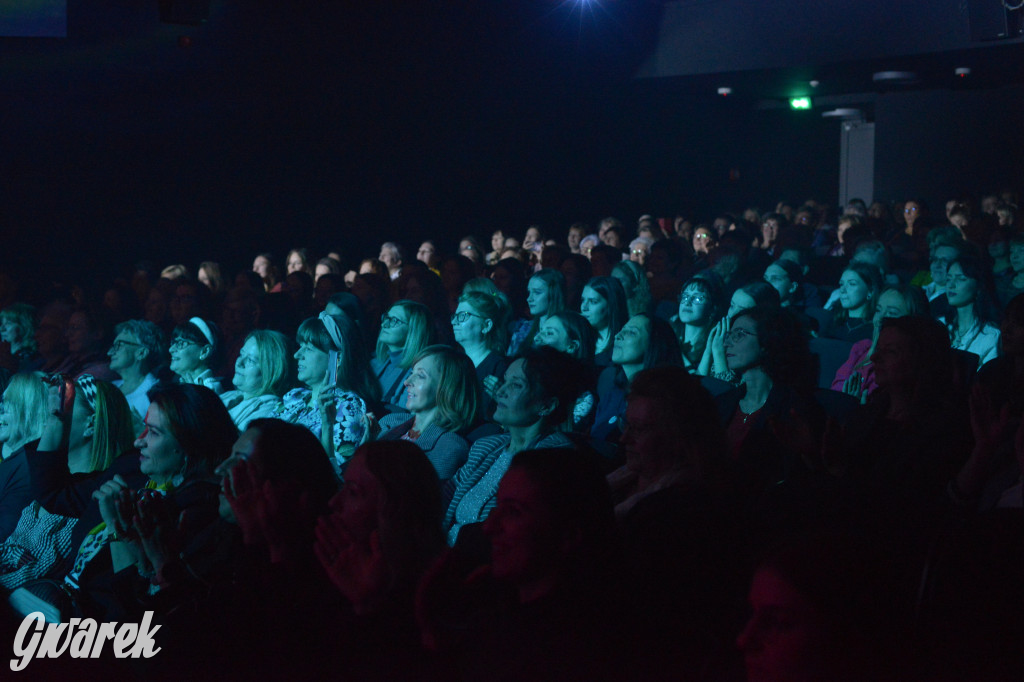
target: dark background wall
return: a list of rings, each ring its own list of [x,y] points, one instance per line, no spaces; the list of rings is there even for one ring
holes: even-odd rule
[[[1021,133],[1021,122],[1024,118],[1024,87],[1010,87],[992,91],[972,92],[939,91],[880,94],[875,104],[876,144],[875,192],[878,200],[902,200],[912,197],[923,197],[936,211],[956,192],[964,191],[975,195],[1008,187],[1024,188],[1024,137]]]

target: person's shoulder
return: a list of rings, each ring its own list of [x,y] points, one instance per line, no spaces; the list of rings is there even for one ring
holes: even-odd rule
[[[507,434],[498,434],[493,436],[489,436],[481,438],[474,442],[470,450],[471,456],[478,453],[484,453],[498,449],[508,444],[512,438]]]
[[[538,442],[536,447],[541,448],[570,448],[575,446],[574,441],[561,431],[557,431],[543,438]]]

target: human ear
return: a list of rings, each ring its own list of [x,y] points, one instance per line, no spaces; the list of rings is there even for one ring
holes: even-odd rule
[[[493,329],[494,325],[493,320],[489,319],[485,319],[482,326],[482,334],[486,335],[488,333]]]
[[[209,356],[212,351],[210,346],[206,345],[201,349],[199,353],[199,359],[204,360]]]
[[[95,433],[95,414],[91,414],[88,419],[85,427],[83,431],[83,437],[92,437]]]
[[[574,354],[578,352],[580,347],[580,342],[576,340],[572,340],[567,343],[566,348],[566,352],[570,354]]]

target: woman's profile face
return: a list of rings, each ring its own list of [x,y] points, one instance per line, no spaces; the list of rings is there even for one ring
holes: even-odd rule
[[[607,300],[591,287],[585,286],[582,294],[580,311],[582,315],[591,325],[596,330],[600,332],[607,328],[610,323],[610,314]]]
[[[890,327],[881,329],[875,351],[870,357],[874,371],[876,384],[881,388],[905,385],[913,381],[913,353],[911,341],[903,332]]]
[[[0,403],[0,443],[6,443],[11,437],[13,423],[17,421],[17,416],[15,412],[15,406],[11,396],[11,389],[8,387],[3,394],[3,399]]]
[[[614,364],[621,365],[634,365],[642,363],[650,342],[650,321],[644,316],[635,316],[629,320],[615,336],[611,359]]]
[[[535,276],[529,280],[527,291],[527,302],[531,316],[535,318],[539,316],[543,316],[548,314],[549,304],[549,285],[542,279]]]
[[[519,358],[509,366],[505,373],[504,380],[495,395],[496,408],[493,417],[496,422],[505,427],[523,427],[530,426],[541,420],[540,412],[543,408],[541,401],[534,395],[535,391],[531,385],[525,373],[525,361]]]
[[[452,325],[455,341],[461,344],[469,343],[473,344],[478,343],[483,339],[486,333],[485,329],[490,329],[492,322],[482,316],[467,301],[461,301],[458,306],[452,318]]]
[[[491,242],[491,247],[492,251],[497,252],[501,251],[504,245],[504,240],[505,238],[503,233],[501,230],[497,230],[492,233]]]
[[[260,276],[261,278],[266,279],[269,273],[270,266],[270,262],[265,256],[257,256],[254,260],[252,270]]]
[[[382,324],[379,336],[380,340],[387,345],[394,348],[404,346],[408,335],[408,316],[405,310],[400,306],[392,306],[388,312]]]
[[[841,306],[848,311],[853,311],[863,307],[869,302],[870,296],[870,290],[868,285],[855,270],[845,270],[841,277],[839,284],[839,301]]]
[[[169,350],[171,371],[179,375],[195,371],[203,367],[206,347],[182,336],[176,336],[171,344]]]
[[[408,396],[406,407],[412,413],[422,412],[433,409],[437,404],[437,396],[440,385],[440,369],[437,355],[429,355],[414,364],[409,376],[404,383]]]
[[[21,333],[21,329],[13,320],[6,316],[0,319],[0,340],[9,343],[17,343],[20,339]]]
[[[959,263],[953,263],[948,269],[945,283],[947,300],[952,307],[958,308],[973,304],[977,300],[978,284],[976,279],[966,276]]]
[[[212,289],[213,283],[208,273],[206,268],[200,268],[197,277],[200,283],[201,283],[207,287]]]
[[[762,354],[755,322],[750,316],[740,316],[733,321],[731,329],[726,335],[724,342],[727,366],[730,370],[739,373],[758,365]]]
[[[697,285],[690,284],[680,296],[678,314],[679,321],[685,324],[699,325],[707,321],[707,317],[710,307],[710,302],[707,293]]]
[[[145,418],[145,429],[135,443],[140,452],[139,470],[157,484],[168,482],[183,469],[185,462],[185,454],[172,432],[170,422],[161,408],[155,404],[151,404]]]
[[[492,549],[491,572],[494,577],[518,585],[524,585],[540,581],[557,570],[564,545],[557,528],[550,505],[543,498],[542,489],[533,482],[528,474],[520,468],[511,467],[501,480],[496,497],[496,506],[484,523],[483,530],[490,539]]]

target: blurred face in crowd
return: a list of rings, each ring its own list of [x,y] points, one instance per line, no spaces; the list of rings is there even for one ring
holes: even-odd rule
[[[785,303],[790,300],[798,285],[791,280],[786,270],[782,267],[774,263],[766,268],[763,279],[779,292],[780,296],[781,302]]]
[[[467,302],[460,302],[452,319],[453,334],[456,341],[461,344],[474,344],[480,342],[488,331],[493,328],[493,321],[482,316]]]
[[[870,359],[873,365],[876,383],[880,387],[897,387],[909,384],[913,379],[913,352],[910,340],[903,332],[893,328],[883,328],[880,332],[876,348]]]
[[[400,260],[398,252],[395,248],[388,246],[384,246],[381,250],[378,259],[386,265],[390,271],[400,267]]]
[[[497,230],[492,233],[491,242],[491,249],[495,252],[499,252],[503,249],[505,237],[502,230]]]
[[[417,259],[430,267],[434,267],[438,260],[435,247],[431,242],[423,242],[420,246],[417,255]]]
[[[700,253],[707,254],[711,248],[712,240],[711,231],[705,227],[701,227],[696,230],[693,236],[693,241],[692,245],[695,253]]]
[[[933,282],[941,286],[945,284],[946,277],[949,264],[957,257],[959,251],[953,247],[943,245],[935,248],[930,259],[930,271]]]
[[[744,656],[748,682],[809,682],[828,679],[823,668],[822,651],[825,647],[822,634],[825,630],[818,611],[810,601],[773,569],[761,569],[755,575],[748,595],[752,614],[737,639],[737,645]]]
[[[265,256],[257,256],[254,260],[252,270],[265,280],[268,277],[271,265],[270,261]]]
[[[526,250],[532,250],[540,244],[541,238],[540,231],[535,227],[531,227],[526,231],[522,245]]]
[[[1011,267],[1016,274],[1024,271],[1024,244],[1011,244],[1009,248],[1009,259]]]
[[[135,335],[128,331],[123,331],[117,335],[108,352],[110,360],[109,366],[111,370],[119,373],[132,367],[144,357],[144,350]]]
[[[733,294],[730,301],[730,305],[726,316],[731,319],[741,311],[750,309],[756,306],[756,301],[747,293],[741,289],[737,289]]]
[[[765,221],[762,226],[763,241],[766,246],[770,246],[774,244],[778,237],[778,231],[779,227],[777,219],[772,218]]]
[[[580,242],[585,235],[583,229],[577,227],[573,227],[568,230],[567,242],[570,249],[573,253],[578,253],[580,248]]]
[[[878,304],[873,320],[874,325],[876,329],[881,329],[882,320],[888,318],[894,318],[906,316],[910,313],[909,308],[904,298],[896,291],[890,290],[885,292],[879,297]]]
[[[305,264],[301,256],[298,252],[294,251],[289,254],[288,259],[286,264],[287,274],[304,270]]]

